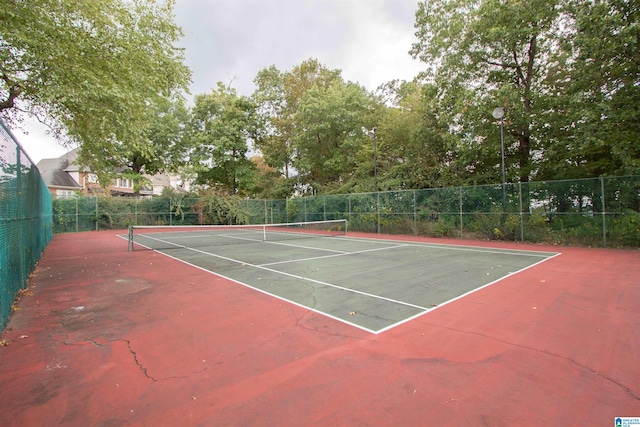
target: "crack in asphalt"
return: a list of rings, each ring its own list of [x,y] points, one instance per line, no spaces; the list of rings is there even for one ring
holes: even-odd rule
[[[157,382],[159,380],[148,374],[147,370],[138,359],[137,354],[132,348],[131,346],[131,342],[128,340],[120,340],[127,343],[127,346],[129,351],[132,355],[135,363],[147,378],[151,379],[153,382]]]
[[[126,343],[128,350],[132,356],[135,364],[140,369],[144,376],[154,382],[167,381],[165,380],[188,378],[192,376],[208,370],[208,367],[192,372],[188,375],[174,376],[163,378],[156,378],[148,373],[148,369],[139,361],[137,352],[133,350],[131,341],[126,339],[119,339],[107,342],[108,343],[100,343],[94,339],[84,339],[77,343],[69,342],[66,340],[63,341],[63,345],[68,346],[76,346],[82,343],[88,343],[98,347],[108,347],[115,343],[120,342]]]

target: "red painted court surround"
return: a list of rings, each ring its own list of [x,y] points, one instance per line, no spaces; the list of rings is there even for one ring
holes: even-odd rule
[[[57,235],[45,253],[2,338],[11,345],[0,347],[0,420],[7,426],[78,425],[203,426],[232,425],[496,425],[613,425],[615,416],[640,416],[640,251],[634,250],[585,249],[488,242],[469,242],[411,238],[422,241],[563,252],[557,257],[379,335],[371,334],[147,251],[127,253],[127,244],[114,231]]]

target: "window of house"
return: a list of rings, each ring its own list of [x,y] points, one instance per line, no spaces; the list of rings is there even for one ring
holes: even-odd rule
[[[73,190],[69,190],[57,189],[56,192],[56,197],[62,199],[70,198],[74,197],[74,193],[75,194]]]

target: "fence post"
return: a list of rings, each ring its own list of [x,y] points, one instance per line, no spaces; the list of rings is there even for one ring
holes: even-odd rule
[[[173,199],[169,198],[169,212],[170,226],[172,226],[172,200]]]
[[[327,220],[327,196],[322,196],[322,220],[325,221]]]
[[[97,232],[99,228],[99,224],[98,207],[98,198],[99,197],[95,196],[95,216],[96,230]]]
[[[524,227],[523,214],[524,216],[523,210],[522,189],[522,183],[520,182],[518,183],[519,187],[519,201],[520,207],[519,205],[520,216],[521,242],[524,242]]]
[[[376,218],[377,232],[379,235],[380,231],[380,217],[379,208],[380,210],[379,201],[379,193],[380,192],[376,191],[376,201],[375,205],[376,209]]]
[[[414,235],[418,235],[417,226],[417,192],[414,188],[413,193],[413,213],[414,231]]]
[[[606,232],[606,211],[605,196],[604,177],[600,176],[601,185],[602,205],[602,216],[603,238],[603,244],[605,248],[607,247]]]
[[[460,223],[460,236],[462,239],[463,235],[463,193],[462,186],[460,186],[459,189],[459,203]]]
[[[22,188],[22,184],[21,161],[21,149],[19,145],[16,145],[16,176],[17,194],[19,198],[21,196]],[[22,210],[22,206],[21,204],[21,208]],[[22,214],[22,212],[19,213]]]
[[[24,242],[25,224],[25,219],[26,215],[25,208],[25,198],[22,194],[22,184],[21,161],[21,147],[16,143],[16,191],[17,208],[15,214],[15,218],[18,225],[18,242]],[[24,250],[20,250],[17,254],[20,260],[20,265],[21,283],[19,288],[23,288],[22,284],[28,274],[27,269],[27,263]],[[28,193],[24,195],[28,197]],[[13,298],[15,294],[10,296]]]
[[[76,228],[76,232],[79,232],[79,212],[78,199],[76,196],[75,203],[75,216]]]

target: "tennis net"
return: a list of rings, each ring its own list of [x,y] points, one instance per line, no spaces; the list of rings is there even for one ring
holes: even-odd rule
[[[198,225],[176,226],[130,226],[128,232],[128,251],[144,249],[159,250],[189,248],[265,242],[346,235],[347,231],[347,220],[330,220],[322,221],[274,224],[239,225]]]

